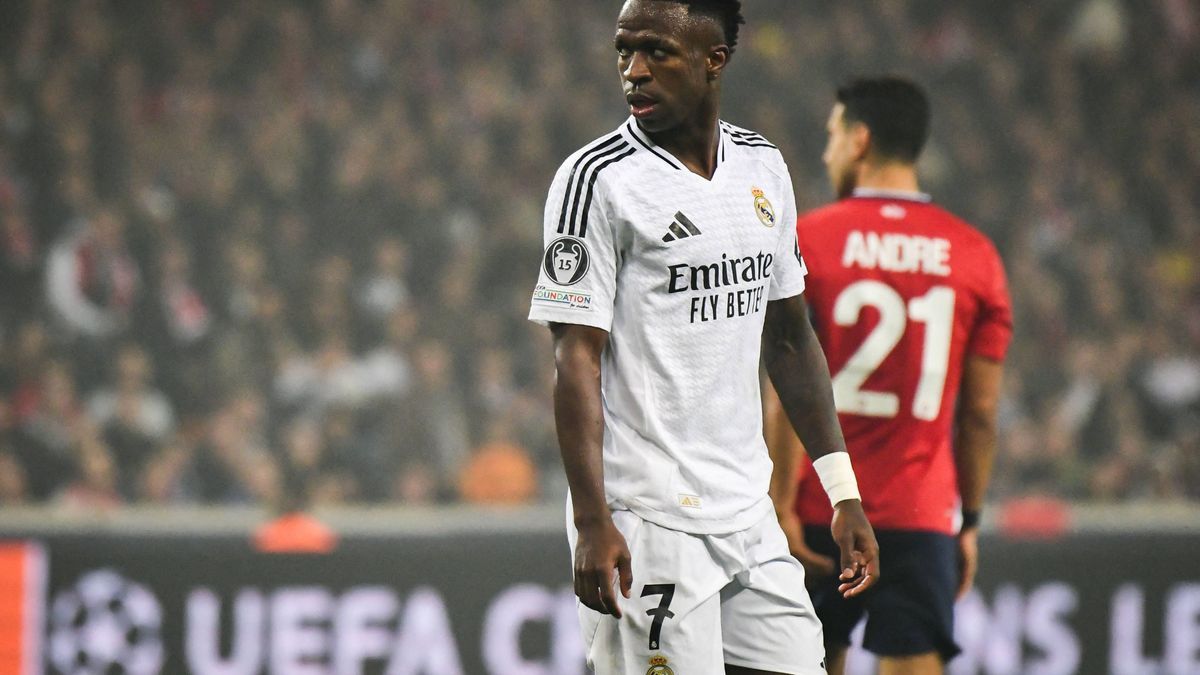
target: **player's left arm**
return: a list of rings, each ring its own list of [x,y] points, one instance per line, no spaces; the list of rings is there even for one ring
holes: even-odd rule
[[[978,523],[990,478],[997,441],[997,421],[1004,359],[1013,334],[1012,310],[1005,271],[998,252],[988,241],[982,251],[981,267],[984,271],[979,288],[979,311],[966,350],[956,412],[956,430],[954,450],[958,489],[962,505],[963,524],[958,537],[960,573],[959,597],[965,595],[972,586],[978,564]]]
[[[810,583],[836,575],[835,563],[831,558],[813,551],[805,542],[802,523],[795,510],[801,475],[801,457],[805,449],[787,419],[777,393],[768,378],[763,384],[764,437],[773,466],[768,492],[776,511],[776,516],[787,540],[792,555],[800,561],[806,570],[806,582]]]
[[[997,415],[1002,375],[1002,362],[987,357],[972,355],[965,360],[956,416],[955,460],[959,493],[961,498],[964,521],[959,536],[960,566],[960,583],[957,595],[961,598],[971,588],[978,564],[978,520],[992,469],[997,439]]]
[[[766,309],[763,343],[763,360],[783,408],[810,457],[815,461],[835,453],[844,453],[839,459],[849,458],[836,414],[827,362],[807,315],[807,306],[800,294],[791,297],[770,301]],[[833,534],[841,549],[841,591],[848,597],[860,594],[876,582],[879,577],[878,545],[859,498],[839,499],[834,505]]]

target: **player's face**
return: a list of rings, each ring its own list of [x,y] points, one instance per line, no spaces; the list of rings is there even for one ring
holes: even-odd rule
[[[713,83],[728,58],[729,51],[721,42],[722,37],[715,23],[704,17],[689,15],[685,5],[657,0],[627,0],[619,16],[614,42],[625,95],[632,115],[638,119],[642,128],[651,133],[675,128],[692,116],[715,90]]]
[[[828,139],[823,158],[833,188],[838,199],[850,196],[856,186],[856,164],[861,152],[858,146],[858,136],[853,128],[848,128],[844,120],[844,105],[838,102],[833,108],[827,122]]]

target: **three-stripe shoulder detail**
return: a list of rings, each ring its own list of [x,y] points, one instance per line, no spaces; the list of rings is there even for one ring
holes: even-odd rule
[[[568,208],[577,176],[581,167],[592,157],[609,149],[622,140],[622,135],[618,132],[596,142],[582,152],[573,165],[563,195],[557,232],[564,233]]]
[[[625,150],[608,159],[596,167],[589,180],[586,193],[583,209],[582,218],[579,225],[578,236],[582,238],[586,237],[588,223],[591,203],[593,198],[595,183],[600,172],[605,168],[610,165],[620,161],[634,154],[637,150],[625,143]]]
[[[772,144],[759,134],[745,130],[740,130],[726,123],[722,123],[725,130],[734,144],[746,147],[765,147],[776,149],[778,148]]]
[[[582,152],[573,165],[563,196],[557,233],[581,237],[586,236],[590,207],[597,177],[604,168],[633,154],[635,150],[619,131],[596,142]]]

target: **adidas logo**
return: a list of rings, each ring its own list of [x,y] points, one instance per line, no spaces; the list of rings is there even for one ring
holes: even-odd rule
[[[668,228],[669,232],[662,237],[663,242],[670,242],[692,236],[701,234],[699,228],[681,212],[675,213],[675,219]]]

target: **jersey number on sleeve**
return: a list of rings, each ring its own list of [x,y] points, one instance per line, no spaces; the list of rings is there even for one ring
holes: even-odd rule
[[[914,398],[912,414],[918,419],[930,421],[936,419],[940,411],[948,365],[955,298],[954,289],[944,286],[934,286],[929,292],[906,303],[900,294],[884,283],[872,280],[862,280],[849,285],[837,298],[834,308],[834,321],[841,326],[854,326],[864,306],[876,307],[880,314],[879,322],[859,348],[831,380],[838,412],[889,418],[899,413],[899,396],[895,393],[863,390],[862,385],[887,357],[903,337],[909,320],[926,324],[920,376]]]

